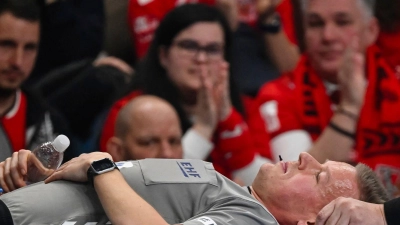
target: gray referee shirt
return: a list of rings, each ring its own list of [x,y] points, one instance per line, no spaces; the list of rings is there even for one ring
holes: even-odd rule
[[[145,159],[145,160],[121,162],[117,163],[123,175],[130,186],[144,199],[155,208],[166,221],[171,224],[198,225],[242,225],[246,224],[253,225],[277,225],[275,218],[244,188],[239,186],[215,171],[212,164],[198,160]],[[90,225],[111,224],[106,216],[94,189],[90,185],[65,181],[57,181],[48,184],[40,183],[34,184],[3,195],[0,199],[8,207],[14,224],[51,224],[74,225]]]

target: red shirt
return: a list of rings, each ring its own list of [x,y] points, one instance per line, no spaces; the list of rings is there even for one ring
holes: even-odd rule
[[[137,56],[141,58],[145,55],[153,37],[153,35],[160,22],[168,12],[177,6],[188,3],[202,3],[210,5],[214,5],[216,0],[130,0],[128,11],[128,22],[132,35]],[[293,19],[293,10],[290,0],[282,0],[281,4],[277,8],[277,12],[280,12],[283,27],[290,41],[296,44],[296,40]],[[239,20],[253,26],[256,24],[257,16],[254,1],[244,0],[235,0],[238,1],[239,13]]]
[[[25,148],[26,136],[25,137],[26,127],[26,118],[27,102],[26,97],[21,91],[17,91],[16,98],[14,105],[7,114],[0,118],[0,122],[7,135],[11,145],[13,151],[17,151]]]

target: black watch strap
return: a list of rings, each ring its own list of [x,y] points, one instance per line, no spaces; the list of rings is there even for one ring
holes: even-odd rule
[[[87,171],[87,177],[88,181],[92,186],[94,185],[93,182],[94,177],[101,174],[112,171],[116,169],[119,170],[118,166],[110,159],[108,158],[104,158],[104,159],[93,161]]]
[[[263,32],[266,33],[276,34],[277,33],[281,30],[282,26],[281,23],[281,19],[279,13],[274,13],[274,14],[269,22],[264,22],[260,21],[258,24],[259,29]]]

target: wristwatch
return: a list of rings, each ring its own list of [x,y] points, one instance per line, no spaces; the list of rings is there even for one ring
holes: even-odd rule
[[[117,166],[112,160],[108,158],[104,158],[96,161],[93,161],[87,172],[87,178],[89,183],[93,186],[93,182],[94,176],[95,176],[108,172],[112,171],[115,169],[119,170]]]
[[[260,30],[266,33],[276,34],[277,33],[281,30],[282,25],[281,24],[281,19],[279,13],[274,13],[271,17],[267,22],[261,21],[259,22],[258,26]]]

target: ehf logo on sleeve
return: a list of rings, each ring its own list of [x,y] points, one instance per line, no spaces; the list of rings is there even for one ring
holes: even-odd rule
[[[201,177],[200,175],[192,165],[190,162],[177,162],[177,163],[181,170],[184,176],[189,178],[190,177],[202,178]]]
[[[208,217],[206,217],[204,216],[199,218],[195,221],[198,221],[202,223],[204,225],[217,225],[217,223],[210,218]]]
[[[139,165],[146,185],[159,184],[166,184],[164,183],[173,184],[195,183],[198,184],[210,184],[212,178],[213,183],[216,182],[216,177],[215,170],[211,169],[207,169],[204,162],[200,160],[186,159],[145,159],[143,160],[138,160]]]

